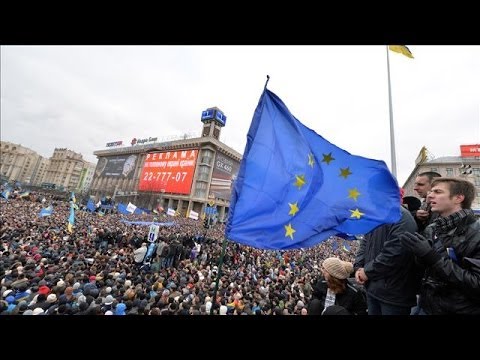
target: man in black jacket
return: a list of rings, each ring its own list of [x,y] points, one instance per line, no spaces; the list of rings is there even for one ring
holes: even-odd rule
[[[416,304],[416,295],[420,281],[420,274],[414,260],[414,256],[401,245],[399,237],[404,232],[415,232],[417,228],[415,221],[409,211],[401,206],[401,218],[396,224],[385,224],[378,227],[368,234],[361,240],[360,247],[356,255],[354,267],[356,269],[355,276],[357,282],[365,285],[367,295],[368,315],[406,315],[410,314],[411,307]]]
[[[415,180],[414,186],[414,190],[420,197],[422,201],[420,208],[412,213],[417,223],[418,228],[420,232],[424,230],[437,216],[437,213],[432,213],[430,205],[427,199],[427,195],[431,190],[431,186],[432,182],[435,178],[442,177],[439,173],[431,171],[418,174]]]
[[[421,314],[471,314],[480,315],[480,221],[475,218],[471,205],[475,197],[475,187],[469,181],[455,178],[437,178],[432,183],[432,189],[428,196],[432,210],[438,213],[439,217],[425,229],[424,236],[417,233],[406,233],[399,238],[404,248],[414,253],[421,263],[427,267],[421,286],[420,301]]]

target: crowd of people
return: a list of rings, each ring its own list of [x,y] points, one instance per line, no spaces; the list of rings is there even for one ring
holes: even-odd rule
[[[203,229],[203,221],[163,215],[132,215],[108,214],[101,216],[97,213],[81,210],[76,210],[73,232],[66,230],[70,207],[68,200],[51,194],[36,192],[23,197],[13,194],[8,200],[0,198],[0,280],[1,288],[0,313],[11,315],[196,315],[218,314],[227,315],[306,315],[317,290],[315,286],[322,277],[322,261],[333,256],[351,264],[358,245],[356,241],[349,241],[347,251],[341,239],[332,239],[313,248],[287,251],[260,250],[228,241],[216,293],[215,288],[224,234],[224,225],[218,224],[207,230]],[[146,240],[150,226],[130,224],[121,220],[174,223],[172,226],[160,226],[154,254],[147,255],[150,243]],[[54,211],[48,216],[39,216],[41,209],[51,205]]]
[[[225,225],[219,223],[207,230],[203,228],[203,221],[162,214],[123,215],[115,212],[92,212],[80,206],[75,213],[73,229],[67,225],[73,202],[54,194],[19,192],[0,198],[0,315],[336,315],[389,315],[480,314],[480,223],[471,208],[475,193],[473,184],[463,179],[442,177],[434,171],[418,174],[415,183],[415,190],[422,200],[401,205],[401,218],[395,223],[381,225],[358,240],[349,241],[334,237],[311,248],[294,250],[262,250],[224,240]],[[156,241],[148,241],[151,222],[161,223]]]

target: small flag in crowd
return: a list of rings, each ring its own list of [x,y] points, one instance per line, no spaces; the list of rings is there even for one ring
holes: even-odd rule
[[[130,202],[129,202],[126,208],[126,209],[129,213],[133,214],[137,208],[137,206],[136,206]]]
[[[7,200],[8,200],[9,197],[11,193],[11,188],[6,188],[0,195]]]
[[[70,214],[68,220],[67,230],[71,233],[73,233],[73,227],[75,219],[75,210],[73,202],[71,202],[70,205]]]
[[[41,209],[40,214],[39,212],[39,217],[49,216],[52,215],[53,211],[53,207],[51,206],[49,206],[49,207]]]
[[[94,212],[96,208],[94,203],[93,199],[89,199],[88,203],[87,203],[86,207],[89,211]]]
[[[29,196],[30,194],[30,192],[28,191],[24,191],[26,192],[21,193],[19,197],[21,198],[25,198]]]

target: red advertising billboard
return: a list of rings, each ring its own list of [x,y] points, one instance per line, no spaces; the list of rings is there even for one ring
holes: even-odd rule
[[[461,151],[461,157],[480,157],[480,144],[476,144],[472,145],[460,145]]]
[[[147,154],[140,178],[139,185],[139,190],[143,191],[162,192],[180,194],[189,194],[195,169],[198,150],[197,149],[186,150],[162,152],[153,152]]]

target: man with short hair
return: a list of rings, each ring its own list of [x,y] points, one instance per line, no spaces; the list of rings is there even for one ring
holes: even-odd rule
[[[418,174],[415,180],[414,187],[414,191],[419,195],[422,200],[422,204],[420,208],[412,214],[414,217],[420,232],[424,230],[436,217],[436,214],[432,214],[427,196],[431,189],[431,185],[432,181],[436,178],[441,177],[439,173],[431,171]]]
[[[480,315],[480,221],[475,218],[471,205],[475,197],[475,187],[468,181],[456,178],[437,178],[432,183],[432,190],[427,196],[432,209],[440,215],[426,228],[423,236],[418,233],[406,233],[399,236],[402,246],[413,253],[426,267],[426,272],[421,284],[420,299],[421,314],[473,314]]]

